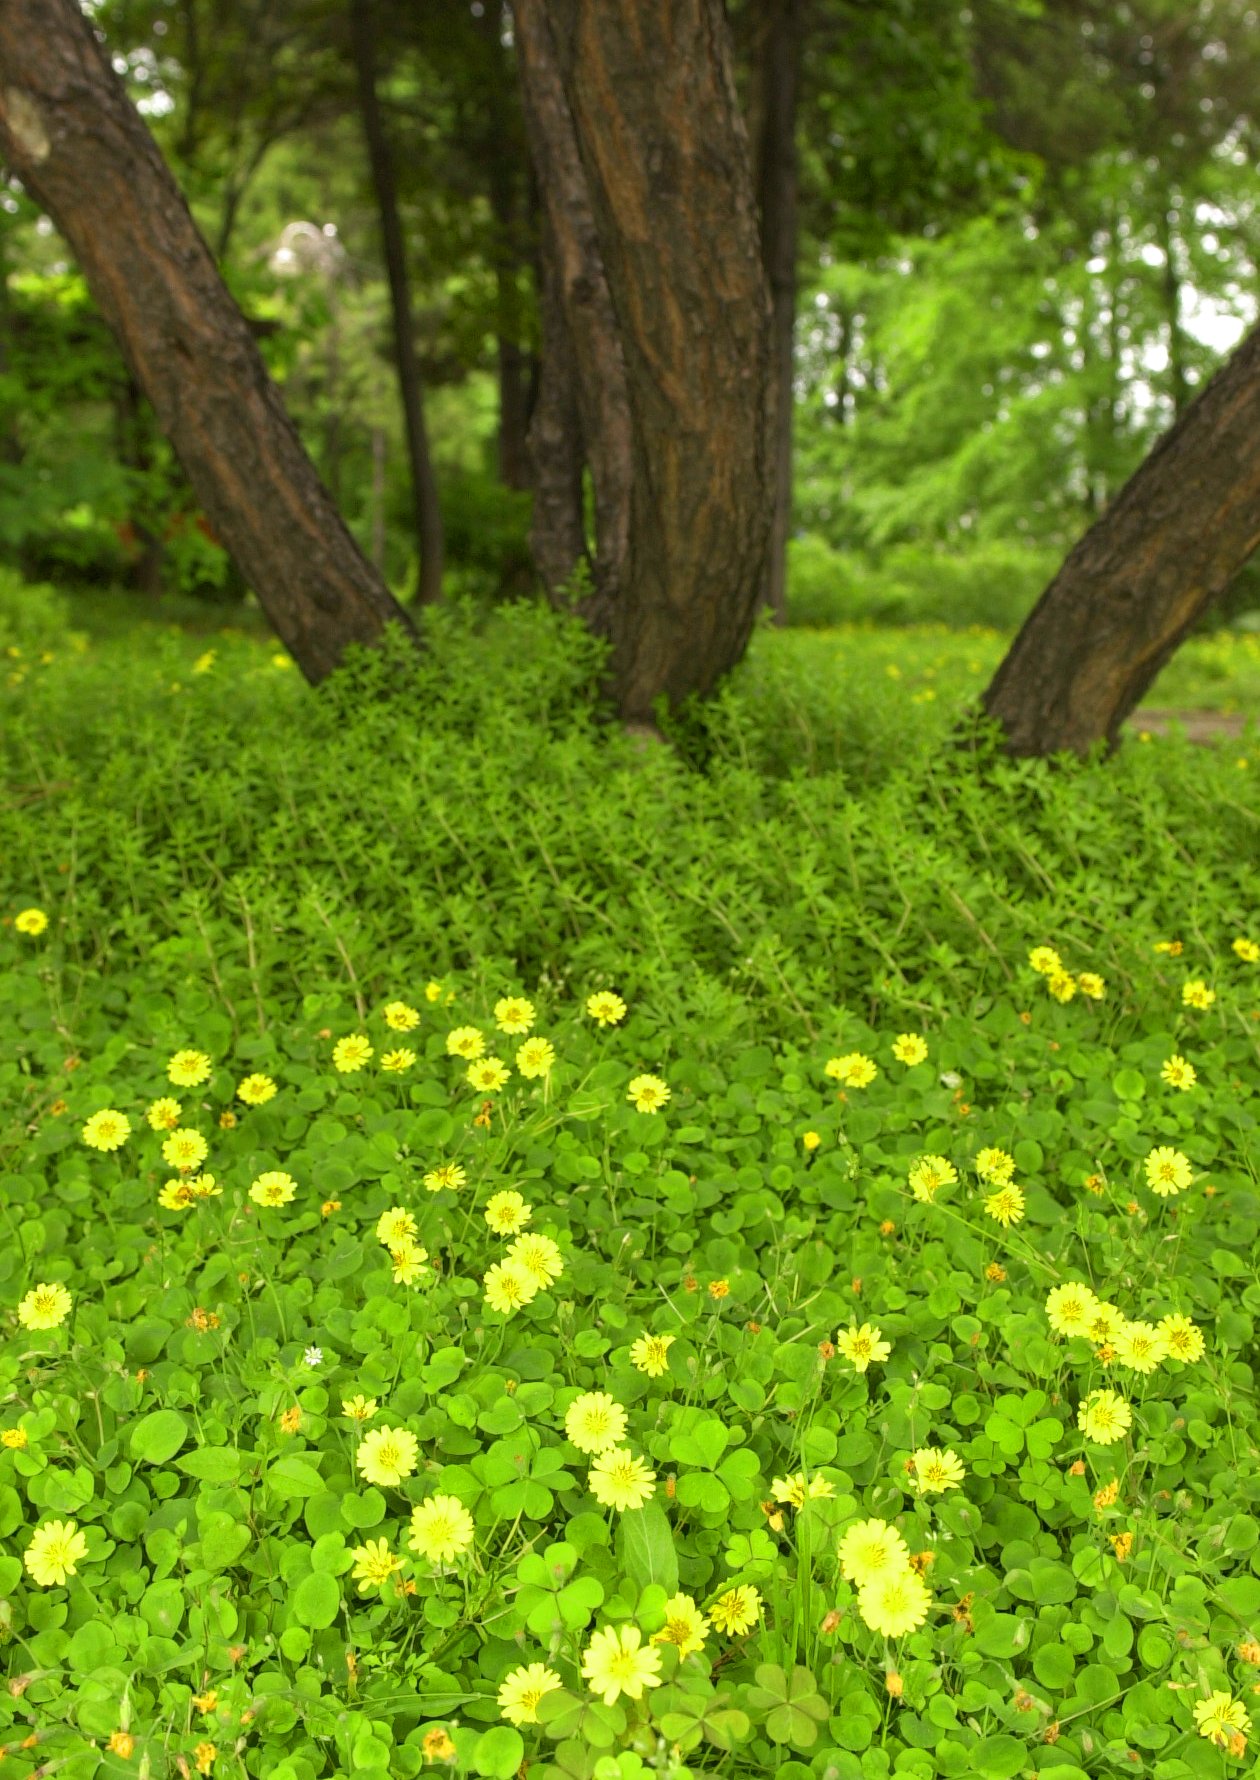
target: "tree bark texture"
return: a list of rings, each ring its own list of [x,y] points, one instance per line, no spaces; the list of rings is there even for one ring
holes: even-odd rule
[[[787,543],[790,524],[792,488],[792,428],[794,401],[794,339],[797,295],[798,171],[796,123],[804,37],[805,0],[762,0],[754,79],[758,87],[756,147],[756,175],[763,261],[771,295],[776,414],[774,440],[774,509],[764,599],[780,623],[786,616]]]
[[[262,364],[255,342],[154,143],[75,0],[5,0],[0,9],[0,155],[65,236],[103,314],[169,438],[212,525],[307,677],[316,682],[336,665],[348,643],[375,641],[388,621],[409,621],[362,556],[329,499]]]
[[[418,598],[423,603],[435,602],[441,595],[443,536],[437,484],[427,436],[419,364],[416,351],[405,243],[400,219],[394,161],[379,103],[373,0],[350,0],[349,16],[362,119],[378,213],[391,305],[397,379],[404,418],[419,561]]]
[[[1083,753],[1100,741],[1115,745],[1121,725],[1165,662],[1260,544],[1260,331],[1257,327],[1192,402],[1070,554],[1025,623],[983,698],[984,709],[1003,724],[1007,750],[1015,755],[1045,755],[1068,750]]]
[[[722,0],[515,0],[516,40],[528,132],[557,261],[560,301],[572,351],[583,442],[594,494],[596,549],[589,620],[612,639],[612,689],[623,717],[650,721],[654,701],[707,693],[746,648],[763,585],[773,500],[771,331],[747,138],[736,104]]]

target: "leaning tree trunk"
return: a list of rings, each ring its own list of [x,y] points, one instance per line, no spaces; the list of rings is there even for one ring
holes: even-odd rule
[[[1016,755],[1044,755],[1067,750],[1083,753],[1100,741],[1115,745],[1121,724],[1188,632],[1260,545],[1260,334],[1255,328],[1155,447],[1096,524],[1079,541],[1025,623],[984,696],[984,710],[1003,725],[1007,750]]]
[[[350,0],[349,14],[361,112],[378,211],[391,305],[398,385],[403,410],[419,558],[419,599],[428,603],[440,598],[443,548],[441,512],[425,422],[405,245],[399,212],[393,158],[382,117],[377,90],[374,0]]]
[[[596,546],[590,620],[611,638],[611,684],[619,709],[630,720],[648,720],[659,696],[671,703],[710,689],[747,646],[762,588],[773,501],[771,336],[747,139],[735,100],[722,0],[513,0],[526,122],[557,263],[560,304],[574,362],[583,444],[593,486]],[[571,511],[564,517],[570,546],[580,534]]]
[[[763,0],[756,72],[758,83],[756,174],[763,260],[771,294],[776,412],[774,448],[774,510],[764,600],[781,623],[786,615],[787,546],[791,512],[798,189],[796,121],[803,49],[805,0]]]
[[[319,680],[335,666],[348,643],[375,641],[389,620],[408,620],[361,555],[324,490],[271,383],[244,318],[226,288],[166,165],[75,0],[4,0],[0,8],[0,156],[66,237],[90,288],[187,473],[206,514],[308,679]]]

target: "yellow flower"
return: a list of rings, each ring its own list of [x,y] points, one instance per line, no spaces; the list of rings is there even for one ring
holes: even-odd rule
[[[925,1061],[928,1055],[928,1048],[924,1039],[918,1034],[902,1034],[895,1039],[892,1046],[893,1055],[898,1061],[907,1066],[915,1066]]]
[[[119,1728],[109,1734],[107,1741],[107,1747],[109,1752],[117,1754],[124,1760],[128,1760],[134,1752],[135,1740],[133,1736]]]
[[[544,1695],[563,1686],[560,1675],[538,1662],[512,1670],[504,1676],[499,1688],[497,1700],[501,1716],[515,1726],[538,1723],[537,1707]]]
[[[1049,976],[1062,970],[1060,955],[1053,947],[1042,945],[1032,949],[1028,956],[1028,962],[1032,969],[1042,975]]]
[[[601,1026],[616,1025],[624,1018],[627,1011],[626,1003],[620,996],[610,991],[598,991],[588,997],[586,1003],[586,1014]]]
[[[322,1218],[326,1219],[341,1208],[341,1201],[336,1199],[330,1199],[321,1203],[320,1212]]]
[[[1021,1189],[1013,1185],[1006,1185],[984,1198],[982,1207],[989,1217],[1004,1227],[1008,1227],[1023,1220],[1025,1212],[1025,1197]]]
[[[162,1156],[169,1165],[183,1172],[190,1172],[204,1161],[208,1153],[208,1146],[201,1134],[186,1128],[173,1131],[164,1141],[162,1147]]]
[[[847,1087],[856,1089],[868,1086],[878,1073],[876,1064],[869,1058],[858,1051],[829,1059],[824,1068],[824,1075],[840,1082]]]
[[[503,1087],[510,1077],[510,1071],[504,1063],[496,1057],[488,1057],[471,1063],[466,1072],[466,1079],[471,1086],[483,1093],[494,1093]]]
[[[1052,1289],[1047,1297],[1045,1310],[1052,1329],[1066,1336],[1086,1335],[1097,1312],[1099,1302],[1090,1288],[1075,1282],[1070,1282]]]
[[[503,1190],[493,1195],[488,1202],[484,1214],[485,1221],[497,1235],[515,1235],[532,1217],[532,1209],[525,1201],[520,1193],[513,1190]]]
[[[772,1480],[771,1495],[775,1501],[786,1504],[796,1509],[802,1508],[806,1500],[832,1498],[835,1493],[834,1485],[826,1479],[816,1475],[807,1480],[803,1473],[794,1473],[785,1478],[776,1478]]]
[[[655,1478],[652,1470],[625,1448],[609,1448],[600,1452],[589,1472],[588,1482],[591,1492],[600,1503],[621,1512],[640,1508],[654,1494]]]
[[[270,1076],[260,1073],[254,1073],[244,1078],[237,1087],[237,1097],[245,1104],[251,1106],[260,1106],[271,1100],[277,1094],[277,1085]]]
[[[1153,1373],[1167,1353],[1164,1338],[1158,1329],[1145,1321],[1127,1322],[1113,1339],[1118,1362],[1127,1369],[1146,1375]]]
[[[426,1001],[433,1004],[440,1000],[445,986],[440,981],[431,980],[426,983],[424,992]]]
[[[668,1350],[677,1337],[671,1334],[644,1334],[632,1343],[629,1352],[631,1363],[640,1371],[651,1377],[663,1376],[668,1369]]]
[[[958,1179],[957,1172],[952,1163],[942,1156],[931,1154],[921,1158],[909,1171],[908,1180],[914,1198],[921,1203],[932,1203],[941,1188],[955,1183]]]
[[[204,1693],[193,1695],[191,1703],[201,1714],[209,1714],[215,1710],[218,1700],[218,1694],[216,1689],[211,1689]]]
[[[1250,1720],[1242,1702],[1233,1700],[1228,1692],[1213,1691],[1207,1699],[1197,1702],[1193,1709],[1193,1717],[1200,1734],[1222,1748],[1228,1746],[1234,1737],[1240,1734],[1245,1737],[1250,1728]]]
[[[1182,986],[1181,998],[1184,1005],[1200,1010],[1206,1010],[1213,1004],[1216,998],[1215,991],[1208,987],[1202,979],[1191,979]]]
[[[653,1646],[642,1646],[642,1633],[632,1624],[604,1628],[595,1632],[583,1655],[581,1672],[593,1692],[601,1697],[605,1705],[613,1705],[622,1694],[632,1700],[640,1700],[645,1689],[660,1685],[660,1654]]]
[[[480,1030],[474,1027],[460,1027],[448,1032],[446,1040],[446,1050],[448,1055],[457,1056],[469,1061],[476,1060],[483,1055],[485,1048],[485,1040]]]
[[[342,1401],[342,1416],[359,1424],[368,1420],[377,1413],[378,1405],[375,1399],[366,1399],[361,1393]]]
[[[404,1239],[389,1246],[389,1254],[393,1272],[393,1283],[414,1287],[418,1282],[428,1258],[427,1251],[409,1239]]]
[[[1105,998],[1105,983],[1102,977],[1094,973],[1082,972],[1077,979],[1079,988],[1082,995],[1089,999],[1098,1000]]]
[[[1082,1401],[1078,1414],[1078,1425],[1088,1439],[1102,1445],[1112,1444],[1122,1439],[1132,1425],[1132,1415],[1128,1403],[1116,1392],[1101,1388],[1091,1393]]]
[[[728,1636],[742,1635],[755,1625],[760,1615],[761,1598],[757,1589],[749,1585],[738,1585],[727,1590],[710,1605],[708,1613],[713,1625]]]
[[[355,1034],[341,1038],[334,1046],[332,1056],[334,1067],[339,1073],[354,1073],[362,1070],[373,1055],[373,1047],[367,1037],[361,1034]]]
[[[182,1109],[178,1101],[170,1097],[161,1097],[150,1104],[146,1111],[146,1119],[152,1130],[174,1130],[179,1124]]]
[[[403,1073],[416,1063],[416,1052],[405,1046],[385,1052],[381,1058],[381,1068],[388,1073]]]
[[[640,1074],[630,1081],[626,1096],[640,1113],[656,1113],[671,1099],[671,1090],[661,1078],[651,1074]]]
[[[2,1430],[0,1434],[0,1443],[6,1448],[12,1450],[23,1450],[29,1445],[29,1437],[24,1427],[16,1426]]]
[[[415,1217],[406,1208],[396,1207],[383,1212],[378,1219],[375,1228],[375,1234],[378,1240],[386,1246],[394,1246],[414,1237],[417,1227]]]
[[[843,1577],[861,1588],[882,1577],[904,1571],[909,1567],[909,1552],[904,1540],[897,1530],[881,1519],[872,1519],[852,1525],[840,1541],[838,1552]]]
[[[916,1492],[921,1495],[944,1492],[960,1487],[965,1475],[965,1469],[952,1449],[941,1450],[929,1447],[917,1450],[912,1454]]]
[[[1096,1300],[1085,1332],[1091,1340],[1101,1343],[1114,1341],[1124,1327],[1127,1320],[1121,1311],[1115,1306],[1105,1301]]]
[[[1067,971],[1058,971],[1047,977],[1047,987],[1052,996],[1062,1003],[1068,1002],[1075,996],[1078,986],[1077,980]]]
[[[130,1135],[131,1127],[129,1119],[124,1115],[112,1109],[105,1109],[92,1115],[82,1128],[82,1139],[85,1144],[102,1152],[108,1152],[120,1148]]]
[[[467,1552],[473,1543],[475,1529],[472,1517],[459,1499],[453,1496],[438,1494],[430,1498],[412,1511],[408,1544],[421,1557],[436,1563],[448,1563]]]
[[[683,1593],[677,1593],[665,1602],[664,1609],[666,1625],[652,1636],[651,1644],[670,1643],[677,1647],[680,1661],[702,1648],[709,1625],[707,1618],[698,1608],[693,1598]]]
[[[465,1184],[467,1178],[465,1168],[455,1163],[445,1163],[425,1173],[423,1180],[424,1185],[428,1191],[457,1190]]]
[[[1162,1197],[1170,1197],[1189,1188],[1194,1178],[1188,1158],[1183,1153],[1166,1146],[1154,1148],[1146,1157],[1144,1165],[1147,1183],[1156,1194]]]
[[[883,1340],[878,1327],[865,1323],[859,1328],[853,1325],[846,1331],[838,1331],[835,1345],[840,1353],[852,1363],[856,1371],[863,1374],[871,1363],[884,1361],[892,1351],[891,1344]]]
[[[865,1624],[871,1629],[886,1637],[900,1637],[922,1625],[927,1617],[931,1602],[930,1593],[921,1578],[912,1569],[908,1569],[880,1576],[859,1589],[858,1611]]]
[[[221,1196],[223,1190],[217,1183],[216,1178],[213,1174],[203,1173],[192,1178],[188,1184],[195,1198],[203,1199],[214,1196]]]
[[[297,1182],[287,1173],[279,1169],[265,1172],[255,1179],[249,1190],[249,1198],[260,1206],[277,1208],[292,1201],[295,1195]]]
[[[52,1521],[37,1529],[23,1556],[23,1562],[36,1583],[42,1587],[64,1585],[68,1576],[76,1575],[78,1562],[87,1555],[87,1540],[74,1521]]]
[[[72,1298],[68,1290],[59,1283],[41,1283],[27,1293],[17,1307],[18,1320],[23,1327],[33,1330],[47,1330],[57,1327],[66,1320],[72,1307]]]
[[[199,1773],[206,1775],[210,1774],[218,1754],[216,1745],[208,1741],[201,1741],[196,1744],[194,1750],[194,1765]]]
[[[355,1460],[357,1468],[369,1483],[392,1488],[415,1471],[419,1448],[417,1439],[408,1430],[383,1427],[367,1434],[361,1442]]]
[[[350,1574],[359,1585],[359,1595],[370,1595],[375,1588],[383,1588],[393,1574],[402,1567],[402,1559],[395,1558],[388,1540],[368,1540],[366,1545],[356,1545],[350,1554],[355,1563]]]
[[[1182,1314],[1175,1313],[1163,1317],[1158,1325],[1158,1330],[1164,1341],[1166,1352],[1165,1356],[1179,1363],[1194,1363],[1203,1357],[1205,1345],[1202,1333],[1192,1320]]]
[[[821,1145],[822,1139],[818,1131],[810,1130],[804,1133],[802,1139],[803,1146],[808,1153],[814,1153]]]
[[[190,1048],[176,1052],[169,1060],[167,1067],[168,1079],[175,1085],[182,1087],[193,1087],[203,1083],[209,1079],[212,1066],[210,1056]]]
[[[1260,963],[1260,943],[1251,938],[1241,937],[1232,941],[1232,949],[1236,956],[1244,962],[1253,964]]]
[[[509,1036],[519,1036],[529,1032],[535,1021],[535,1007],[528,999],[517,997],[505,997],[495,1003],[494,1016],[498,1029]]]
[[[383,1011],[386,1024],[393,1030],[406,1033],[413,1030],[419,1025],[420,1017],[418,1010],[401,1001],[392,1001],[387,1003]]]
[[[171,1180],[166,1182],[158,1195],[158,1203],[164,1209],[183,1212],[190,1209],[198,1200],[192,1181]]]
[[[975,1170],[982,1180],[995,1187],[1001,1187],[1010,1184],[1015,1168],[1014,1158],[999,1147],[987,1147],[980,1150],[974,1160]]]
[[[555,1061],[554,1046],[540,1035],[527,1040],[516,1052],[515,1060],[518,1071],[525,1078],[544,1077],[548,1075]]]
[[[31,937],[38,937],[48,928],[48,916],[44,911],[35,907],[30,907],[20,911],[13,920],[16,931]]]
[[[1183,949],[1183,943],[1179,940],[1155,942],[1153,949],[1156,953],[1161,953],[1173,956],[1179,956]]]
[[[489,1308],[502,1314],[510,1315],[537,1296],[538,1288],[536,1281],[520,1267],[509,1262],[493,1264],[483,1276],[485,1301]]]
[[[625,1409],[610,1396],[601,1392],[588,1392],[579,1396],[570,1404],[565,1417],[565,1436],[584,1453],[598,1453],[619,1445],[626,1433],[627,1419]]]
[[[1169,1086],[1183,1091],[1192,1089],[1197,1081],[1197,1073],[1193,1065],[1178,1054],[1174,1054],[1165,1061],[1160,1070],[1161,1079]]]
[[[531,1233],[516,1238],[509,1247],[505,1257],[507,1264],[517,1267],[531,1279],[539,1290],[544,1290],[564,1272],[564,1262],[560,1249],[552,1239],[542,1235]]]

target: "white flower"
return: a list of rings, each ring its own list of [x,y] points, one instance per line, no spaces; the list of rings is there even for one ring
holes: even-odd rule
[[[303,1355],[304,1361],[308,1366],[314,1367],[320,1365],[324,1359],[322,1349],[317,1346],[308,1346],[305,1350]]]
[[[963,1077],[955,1071],[945,1071],[939,1076],[939,1080],[942,1085],[951,1089],[956,1089],[962,1085]]]

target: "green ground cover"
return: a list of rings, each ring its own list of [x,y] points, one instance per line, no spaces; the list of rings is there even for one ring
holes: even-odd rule
[[[845,1780],[1038,1773],[1178,1780],[1252,1772],[1260,1651],[1255,1092],[1260,1054],[1257,745],[1127,744],[1113,762],[1049,767],[957,752],[949,731],[1000,647],[993,635],[859,632],[764,638],[722,699],[673,726],[674,747],[638,746],[599,722],[591,644],[536,611],[437,618],[426,657],[399,650],[362,663],[314,697],[258,638],[153,632],[67,644],[55,605],[31,603],[0,693],[0,911],[6,1323],[0,1415],[0,1621],[13,1682],[0,1699],[5,1773],[412,1776],[426,1771],[553,1780],[699,1774]],[[1250,643],[1198,642],[1175,670],[1249,711],[1257,665]],[[625,1014],[600,1023],[588,997],[616,992]]]

